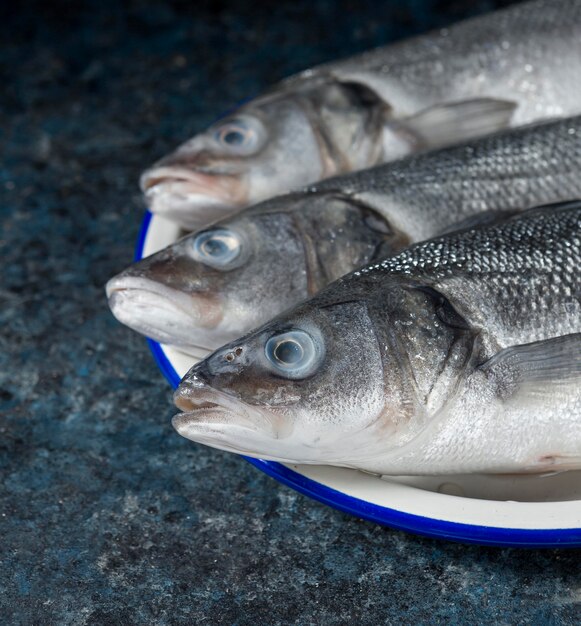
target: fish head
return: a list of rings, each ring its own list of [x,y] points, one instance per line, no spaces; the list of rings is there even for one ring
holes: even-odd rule
[[[189,439],[215,447],[255,457],[285,462],[340,465],[352,467],[370,467],[371,460],[414,436],[422,425],[430,395],[445,371],[461,369],[463,351],[469,344],[459,338],[463,332],[438,320],[438,298],[419,289],[397,286],[387,290],[369,280],[346,290],[330,289],[239,339],[224,346],[193,367],[183,379],[175,394],[175,404],[184,412],[175,417],[173,423],[179,433]]]
[[[316,82],[297,90],[282,90],[250,102],[183,144],[143,173],[139,182],[147,204],[152,212],[164,215],[190,230],[197,230],[259,201],[338,173],[373,162],[380,150],[380,132],[374,109],[350,88]]]
[[[184,413],[175,417],[173,423],[180,434],[197,442],[255,457],[283,461],[325,463],[350,450],[352,437],[372,423],[382,410],[382,373],[378,347],[369,328],[370,322],[361,306],[351,304],[335,309],[300,313],[282,318],[220,349],[190,370],[176,391],[175,403]],[[345,325],[356,332],[343,333]],[[367,394],[359,393],[365,387]]]
[[[272,296],[281,288],[283,305],[288,299],[305,297],[307,292],[303,249],[288,220],[274,219],[269,214],[254,218],[232,219],[184,237],[168,247],[136,263],[110,280],[106,288],[110,308],[117,319],[133,329],[157,341],[178,347],[184,351],[198,357],[246,331],[252,324],[251,320],[257,315],[272,316],[279,311],[277,302]],[[293,268],[290,272],[286,262]]]
[[[111,310],[121,322],[155,340],[176,346],[196,356],[220,346],[313,294],[334,279],[363,264],[396,237],[381,218],[371,210],[336,194],[294,194],[274,199],[201,231],[186,236],[167,248],[135,264],[108,282],[107,291]]]

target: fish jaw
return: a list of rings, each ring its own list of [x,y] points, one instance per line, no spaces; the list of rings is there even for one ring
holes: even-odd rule
[[[285,394],[277,379],[272,395],[267,388],[256,388],[252,394],[245,394],[243,384],[238,393],[234,379],[247,377],[255,359],[253,347],[242,340],[231,343],[219,349],[194,366],[184,377],[174,395],[174,404],[184,412],[174,417],[172,422],[178,433],[190,440],[219,449],[256,458],[286,463],[325,464],[355,466],[351,461],[358,448],[363,455],[374,452],[374,446],[385,447],[381,437],[376,437],[376,425],[382,421],[371,416],[362,428],[349,428],[350,419],[342,420],[348,424],[346,430],[335,428],[334,419],[330,424],[327,413],[322,420],[311,414],[308,406],[297,407],[295,402],[300,401],[300,392]],[[256,380],[256,376],[250,371],[250,380]]]
[[[212,340],[212,330],[218,327],[222,319],[223,314],[221,305],[217,300],[200,294],[187,294],[147,278],[121,274],[108,281],[106,288],[108,303],[113,314],[119,321],[140,333],[162,343],[169,343],[186,352],[199,356],[200,352],[213,349]]]
[[[281,417],[266,408],[248,405],[235,396],[215,389],[206,384],[194,373],[190,372],[183,380],[174,395],[174,404],[183,411],[172,419],[172,424],[179,434],[190,440],[223,450],[258,458],[268,458],[272,460],[286,460],[281,457],[272,455],[276,442],[281,437]]]
[[[148,207],[150,211],[172,220],[188,230],[198,230],[217,220],[235,213],[247,204],[247,194],[246,184],[242,177],[229,174],[210,174],[175,165],[160,164],[145,171],[141,176],[140,183]]]
[[[195,365],[183,379],[174,394],[174,404],[184,412],[172,418],[172,424],[179,434],[192,441],[222,450],[251,457],[280,462],[320,463],[320,459],[316,447],[305,445],[285,411],[272,406],[250,404],[244,401],[230,389],[224,390],[213,387],[206,360]],[[228,352],[224,348],[214,353],[226,357]]]
[[[366,463],[352,459],[359,445],[369,454],[378,454],[376,448],[383,448],[382,440],[370,432],[354,433],[348,439],[339,435],[329,440],[324,447],[314,443],[322,439],[314,430],[310,435],[296,432],[287,416],[264,406],[250,405],[227,393],[213,389],[189,374],[182,382],[174,394],[174,404],[183,411],[172,418],[172,424],[178,433],[185,438],[220,450],[275,462],[342,466],[356,468]]]

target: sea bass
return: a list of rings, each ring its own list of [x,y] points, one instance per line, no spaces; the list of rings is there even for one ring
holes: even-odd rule
[[[217,351],[188,371],[175,394],[176,405],[186,412],[174,418],[174,425],[183,436],[218,448],[277,461],[346,466],[380,474],[434,474],[480,472],[541,472],[581,467],[581,201],[555,207],[535,209],[498,224],[456,232],[415,245],[396,256],[342,278],[311,299]]]
[[[348,59],[315,67],[280,83],[187,142],[143,173],[140,183],[150,210],[173,219],[189,230],[196,230],[253,203],[328,177],[364,168],[420,151],[467,140],[512,125],[522,125],[539,119],[581,114],[581,2],[577,0],[536,0],[462,22],[452,27],[384,47]]]
[[[111,310],[120,321],[152,338],[177,347],[198,357],[241,335],[316,292],[334,280],[366,264],[398,252],[409,244],[434,236],[462,221],[482,219],[483,211],[493,215],[499,210],[519,210],[550,202],[581,197],[581,117],[516,129],[458,146],[416,156],[318,183],[316,187],[271,199],[220,222],[210,228],[188,236],[160,252],[136,264],[109,281],[107,288]]]

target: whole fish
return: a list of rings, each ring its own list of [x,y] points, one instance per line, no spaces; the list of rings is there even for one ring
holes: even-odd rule
[[[187,142],[143,173],[140,184],[150,209],[195,230],[253,203],[331,176],[368,167],[413,153],[462,141],[513,125],[521,125],[540,119],[581,113],[581,2],[577,0],[536,0],[462,22],[452,27],[384,47],[348,59],[315,67],[280,83]]]
[[[185,413],[174,418],[175,428],[185,437],[222,449],[278,461],[346,466],[381,474],[432,474],[478,472],[536,472],[581,468],[581,201],[534,210],[496,224],[452,233],[412,246],[401,254],[342,278],[313,298],[219,350],[191,369],[176,391],[175,402]]]
[[[458,146],[414,156],[367,170],[321,182],[311,189],[274,198],[180,241],[133,266],[112,279],[107,286],[110,307],[118,320],[154,339],[175,346],[198,357],[240,335],[300,301],[312,295],[337,278],[364,265],[400,251],[405,246],[434,236],[462,221],[482,219],[483,212],[524,209],[544,203],[581,197],[581,116],[530,127],[516,129]]]

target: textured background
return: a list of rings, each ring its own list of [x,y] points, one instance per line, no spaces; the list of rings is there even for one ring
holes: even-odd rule
[[[154,364],[143,339],[118,324],[107,311],[103,288],[106,279],[130,262],[142,212],[136,181],[141,169],[235,103],[296,70],[504,4],[486,0],[471,3],[422,0],[324,0],[284,2],[118,2],[112,0],[72,3],[63,1],[50,3],[2,3],[0,18],[1,265],[0,300],[0,468],[0,621],[4,624],[257,624],[430,623],[573,624],[581,620],[581,570],[578,552],[484,549],[419,538],[352,518],[313,502],[274,482],[237,457],[195,445],[179,437],[170,427],[170,389]]]

